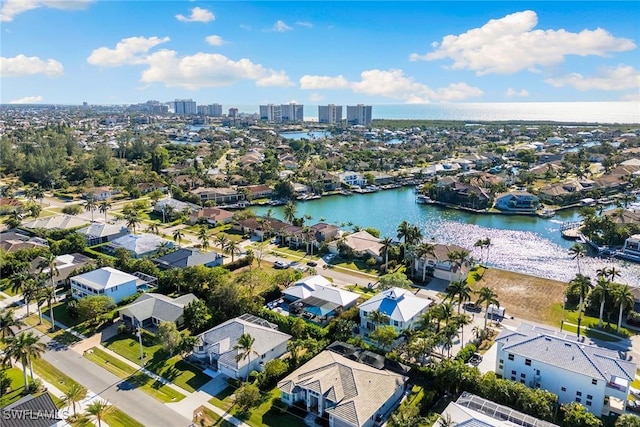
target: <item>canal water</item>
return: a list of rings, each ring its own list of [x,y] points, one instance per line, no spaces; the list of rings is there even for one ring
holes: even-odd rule
[[[571,280],[577,272],[577,264],[567,253],[574,242],[562,239],[559,228],[563,222],[581,220],[577,210],[562,211],[550,220],[533,216],[501,215],[483,215],[415,203],[414,189],[406,188],[387,190],[366,194],[338,195],[310,201],[296,202],[296,216],[311,215],[312,220],[306,220],[307,225],[322,221],[339,226],[345,230],[351,230],[350,223],[364,228],[373,227],[381,231],[381,237],[397,238],[397,225],[405,220],[420,227],[426,240],[459,245],[470,249],[475,259],[480,259],[480,251],[472,246],[478,239],[491,238],[488,264],[505,269],[565,281]],[[616,281],[633,286],[640,286],[640,265],[619,260],[593,257],[584,257],[581,262],[582,273],[595,279],[598,268],[615,266],[623,275]],[[284,206],[272,207],[275,218],[283,219]],[[251,208],[258,215],[263,215],[269,207],[264,206]]]

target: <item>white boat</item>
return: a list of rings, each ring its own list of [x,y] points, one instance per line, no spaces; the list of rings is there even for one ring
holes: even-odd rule
[[[537,214],[539,217],[546,218],[550,218],[556,215],[554,210],[549,208],[546,208],[542,210],[537,212]]]
[[[636,234],[631,236],[625,240],[625,243],[621,251],[616,252],[615,256],[619,258],[626,259],[631,261],[640,262],[640,234]]]
[[[425,195],[421,194],[420,194],[416,196],[416,203],[421,204],[426,204],[431,202],[431,198]]]

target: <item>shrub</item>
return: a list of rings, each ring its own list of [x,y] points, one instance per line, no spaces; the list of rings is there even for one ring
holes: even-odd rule
[[[640,313],[639,313],[635,311],[630,311],[627,316],[627,322],[632,325],[640,325]]]
[[[77,319],[79,315],[78,308],[78,301],[74,299],[67,299],[69,302],[67,304],[66,310],[68,315],[73,319]]]
[[[249,257],[244,257],[236,260],[230,263],[223,265],[223,269],[224,268],[230,271],[233,271],[238,269],[249,265],[249,264],[254,260]]]
[[[462,361],[463,363],[467,363],[477,350],[477,349],[476,345],[472,344],[468,344],[460,350],[454,359]]]

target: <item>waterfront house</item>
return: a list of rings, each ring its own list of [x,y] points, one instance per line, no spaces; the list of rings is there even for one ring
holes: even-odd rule
[[[434,191],[430,196],[438,201],[450,204],[462,206],[478,210],[487,208],[491,198],[484,188],[477,185],[461,181],[458,177],[447,176],[438,179]]]
[[[246,187],[245,187],[249,192],[252,198],[252,199],[269,198],[273,195],[273,188],[267,185],[251,185]]]
[[[216,252],[201,252],[197,249],[191,248],[181,248],[177,250],[153,259],[153,262],[161,269],[166,270],[176,268],[182,268],[201,265],[208,267],[222,266],[224,257],[220,254]]]
[[[106,253],[114,254],[117,249],[122,248],[128,251],[132,257],[137,259],[156,254],[161,248],[167,248],[169,249],[174,247],[174,242],[163,238],[157,235],[149,233],[144,233],[140,234],[127,234],[111,241],[104,246]]]
[[[525,191],[512,191],[500,194],[496,196],[495,204],[495,208],[507,213],[535,213],[540,203],[538,197]]]
[[[278,382],[282,401],[289,406],[300,404],[310,413],[329,420],[327,425],[337,427],[371,427],[385,420],[397,402],[402,398],[408,379],[406,375],[385,368],[385,357],[369,352],[355,351],[347,357],[333,350],[325,350]],[[345,344],[337,346],[337,349],[351,347]]]
[[[621,251],[618,255],[621,258],[628,259],[636,262],[640,261],[640,234],[636,234],[631,236],[625,240],[625,242]]]
[[[185,202],[169,197],[157,201],[153,208],[153,213],[158,215],[162,215],[163,221],[164,222],[172,220],[176,214],[181,213],[187,213],[191,214],[191,212],[199,210],[201,207],[192,203]]]
[[[455,245],[435,244],[433,250],[433,254],[426,254],[421,257],[414,258],[414,270],[416,274],[423,278],[430,276],[450,282],[460,280],[466,278],[470,267],[468,259],[462,260],[453,260],[449,258],[450,254],[457,252],[457,253],[468,252],[465,248]]]
[[[314,275],[302,279],[283,291],[283,297],[285,301],[289,303],[289,312],[295,315],[299,315],[308,320],[311,320],[317,323],[324,323],[335,315],[338,310],[343,310],[354,307],[359,297],[357,293],[344,290],[335,286],[321,275]]]
[[[280,357],[287,352],[287,346],[291,336],[277,330],[277,326],[253,315],[246,314],[229,320],[197,336],[198,341],[193,350],[193,357],[209,365],[205,373],[214,376],[220,373],[232,378],[244,379],[252,371],[261,371],[266,362]],[[243,334],[248,334],[255,340],[252,347],[253,352],[246,358],[237,359],[239,351],[234,348]]]
[[[280,231],[289,226],[289,224],[274,218],[267,220],[263,218],[253,217],[234,222],[231,229],[247,234],[254,235],[262,239],[266,238],[272,235],[278,235]]]
[[[76,231],[76,233],[81,234],[85,239],[88,246],[93,246],[111,241],[124,235],[129,234],[129,229],[120,225],[112,224],[98,223],[94,222]]]
[[[367,182],[363,175],[357,172],[351,171],[345,171],[338,174],[340,181],[344,184],[349,187],[364,187]]]
[[[140,290],[143,291],[155,285],[157,278],[141,273],[134,275],[120,271],[111,267],[104,267],[82,274],[70,278],[72,296],[76,299],[80,299],[88,296],[99,295],[110,296],[116,304],[125,298],[135,294]]]
[[[141,326],[144,328],[155,328],[162,322],[168,321],[175,323],[177,327],[181,327],[184,322],[184,307],[193,301],[199,300],[193,294],[189,293],[176,298],[172,298],[162,294],[152,293],[143,293],[132,303],[120,309],[119,314],[125,325],[131,328]]]
[[[212,226],[216,226],[222,224],[227,224],[231,222],[233,218],[233,213],[219,208],[207,207],[196,211],[192,211],[189,217],[189,223],[193,225],[200,222],[205,222]]]
[[[361,327],[370,331],[381,325],[373,324],[369,318],[369,314],[373,311],[379,311],[387,316],[389,320],[387,324],[393,326],[396,330],[399,333],[407,329],[413,329],[419,319],[421,314],[425,312],[434,301],[430,299],[419,297],[409,290],[395,287],[381,292],[366,301],[359,306]]]
[[[353,252],[354,256],[359,257],[371,256],[379,262],[382,261],[381,251],[382,247],[381,239],[377,238],[366,231],[363,230],[329,242],[328,247],[330,253],[339,254],[341,245],[347,248]]]
[[[236,203],[245,199],[244,194],[233,188],[224,188],[200,187],[190,191],[193,194],[199,197],[202,203],[210,201],[214,202],[216,204],[229,204]]]
[[[333,240],[338,234],[340,230],[337,226],[321,222],[310,227],[315,236],[315,240],[320,243],[327,241]]]
[[[508,330],[502,331],[497,338],[496,374],[500,377],[520,382],[531,388],[541,388],[557,395],[561,404],[576,402],[582,404],[589,411],[597,416],[624,413],[630,385],[635,378],[637,365],[626,357],[625,353],[584,342],[584,336],[580,340],[575,336],[522,323],[516,331]]]

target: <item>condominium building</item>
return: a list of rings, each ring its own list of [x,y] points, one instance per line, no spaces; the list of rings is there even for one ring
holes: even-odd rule
[[[260,120],[272,122],[281,122],[282,116],[281,105],[268,104],[266,105],[260,105],[259,109],[260,115]]]
[[[222,105],[220,104],[212,104],[208,105],[201,105],[197,106],[197,114],[202,115],[214,117],[218,117],[222,116]]]
[[[174,101],[170,102],[170,109],[172,109],[174,114],[181,115],[193,115],[197,114],[196,102],[191,99],[177,99]]]
[[[347,106],[347,123],[351,125],[356,125],[369,126],[372,121],[372,106],[363,104],[359,104],[354,106]]]
[[[318,106],[318,122],[322,124],[327,124],[342,123],[342,106],[337,106],[333,104],[323,105]]]
[[[273,105],[275,104],[260,105],[259,109],[260,113],[260,120],[278,123],[297,122],[302,122],[304,118],[304,106],[300,104],[290,103],[291,104]]]

